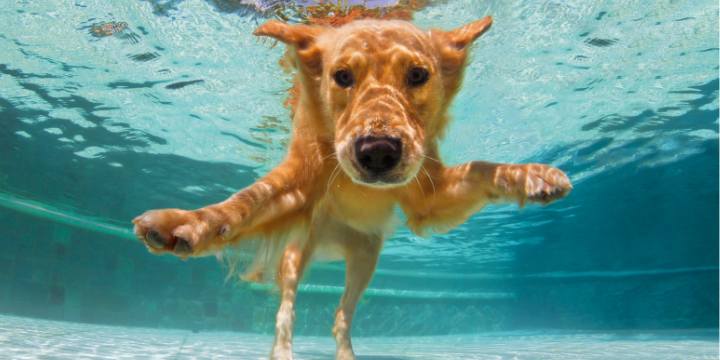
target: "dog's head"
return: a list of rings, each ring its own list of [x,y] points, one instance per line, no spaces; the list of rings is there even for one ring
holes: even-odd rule
[[[287,44],[298,68],[301,94],[298,115],[311,118],[334,139],[336,155],[341,167],[355,182],[374,187],[392,187],[406,184],[416,176],[425,158],[427,149],[442,135],[447,122],[447,109],[460,84],[469,45],[489,28],[492,22],[491,17],[487,17],[450,31],[435,30],[423,31],[405,21],[371,20],[358,21],[336,28],[286,24],[272,20],[256,30],[256,35],[273,37]]]

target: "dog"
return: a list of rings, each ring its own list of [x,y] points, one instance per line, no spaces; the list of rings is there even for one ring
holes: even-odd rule
[[[448,108],[460,87],[471,44],[490,28],[493,19],[486,17],[449,31],[435,29],[424,32],[405,20],[360,20],[338,27],[292,24],[272,20],[261,25],[253,34],[275,39],[286,44],[294,66],[299,93],[296,107],[293,112],[293,132],[287,155],[282,163],[256,182],[222,202],[195,210],[165,209],[148,211],[133,220],[135,233],[153,253],[170,253],[183,258],[214,254],[245,239],[260,238],[257,255],[245,278],[250,281],[275,280],[279,289],[280,304],[276,319],[276,334],[270,357],[276,359],[292,359],[292,331],[297,287],[305,268],[313,258],[344,259],[346,263],[345,289],[336,312],[332,331],[337,345],[337,359],[354,359],[350,333],[354,311],[374,272],[384,240],[393,230],[393,210],[398,207],[406,214],[408,228],[421,235],[428,231],[445,232],[462,223],[488,203],[517,202],[522,206],[527,202],[546,203],[566,196],[572,188],[571,182],[561,170],[545,164],[506,164],[477,161],[449,167],[440,160],[438,145],[449,123]]]

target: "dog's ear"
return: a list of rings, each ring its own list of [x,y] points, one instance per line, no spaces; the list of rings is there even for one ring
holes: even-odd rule
[[[316,37],[327,29],[323,27],[298,24],[299,25],[291,25],[276,20],[272,20],[265,23],[255,30],[254,35],[271,37],[284,43],[289,46],[294,48],[299,61],[310,70],[319,71],[321,64],[321,52],[319,48],[315,43]]]
[[[441,57],[443,72],[454,73],[461,70],[464,65],[469,45],[489,29],[492,24],[492,19],[489,15],[479,20],[475,21],[453,30],[448,31],[438,30],[432,30],[431,33]]]
[[[448,37],[449,44],[459,50],[463,50],[475,40],[488,30],[492,24],[492,19],[489,15],[481,19],[470,23],[446,33]]]

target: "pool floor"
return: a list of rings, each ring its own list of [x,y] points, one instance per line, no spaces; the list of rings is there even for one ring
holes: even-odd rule
[[[566,332],[518,332],[489,334],[422,337],[399,337],[355,338],[355,350],[359,359],[386,360],[422,359],[637,359],[718,359],[717,332],[712,330],[684,330],[680,331],[603,333],[593,332],[572,333]],[[188,331],[107,326],[51,321],[0,315],[0,352],[3,358],[18,359],[266,359],[272,340],[272,336],[229,332],[203,332],[195,333]],[[334,345],[330,337],[296,337],[295,342],[295,359],[333,359]]]

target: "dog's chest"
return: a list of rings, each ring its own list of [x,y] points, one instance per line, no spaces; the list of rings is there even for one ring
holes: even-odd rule
[[[337,181],[327,193],[326,203],[328,216],[339,222],[347,225],[356,230],[366,233],[387,233],[390,229],[393,217],[393,210],[396,200],[386,191],[374,189],[355,184],[350,179],[342,179]]]

